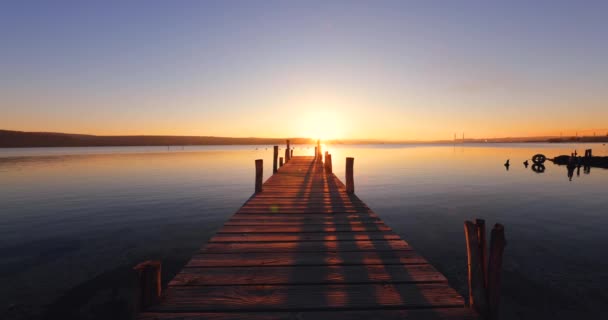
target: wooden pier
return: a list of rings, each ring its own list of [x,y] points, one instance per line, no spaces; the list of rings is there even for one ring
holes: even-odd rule
[[[137,315],[138,319],[264,319],[333,319],[477,319],[475,313],[466,307],[462,296],[449,286],[445,277],[440,273],[396,234],[363,202],[347,188],[331,171],[331,165],[324,165],[319,154],[315,157],[293,156],[285,154],[286,163],[262,185],[256,186],[256,192],[225,224],[170,282],[160,298]],[[261,176],[261,159],[256,165]],[[159,288],[153,286],[154,296]]]

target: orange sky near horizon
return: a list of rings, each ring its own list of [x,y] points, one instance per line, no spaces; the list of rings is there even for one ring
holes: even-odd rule
[[[608,43],[606,39],[608,3],[581,4],[531,3],[440,2],[356,2],[328,1],[300,3],[273,1],[210,4],[196,1],[178,5],[170,2],[135,3],[111,2],[104,3],[36,4],[7,3],[0,5],[0,39],[3,46],[0,64],[0,129],[110,135],[182,135],[247,137],[307,137],[331,139],[450,140],[454,137],[477,138],[608,134]]]

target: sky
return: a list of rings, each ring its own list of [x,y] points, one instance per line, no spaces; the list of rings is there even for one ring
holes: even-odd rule
[[[8,1],[0,1],[0,129],[118,135],[128,134],[203,135],[245,137],[302,137],[350,139],[423,140],[452,139],[454,135],[481,138],[570,134],[607,134],[608,122],[608,1],[229,1]]]

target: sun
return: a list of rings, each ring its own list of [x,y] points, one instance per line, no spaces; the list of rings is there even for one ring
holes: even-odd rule
[[[308,137],[316,140],[317,139],[326,140],[339,139],[343,137],[344,129],[342,123],[342,119],[340,118],[338,113],[331,110],[315,110],[317,111],[312,111],[304,115],[300,120],[298,124],[300,128],[299,132],[304,137]]]

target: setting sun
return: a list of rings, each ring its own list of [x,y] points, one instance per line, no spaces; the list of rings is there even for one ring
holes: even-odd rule
[[[331,139],[339,139],[344,137],[344,128],[342,119],[338,113],[332,110],[315,110],[306,114],[300,119],[298,121],[298,134],[303,137],[307,137],[315,139],[320,139],[324,140]]]

